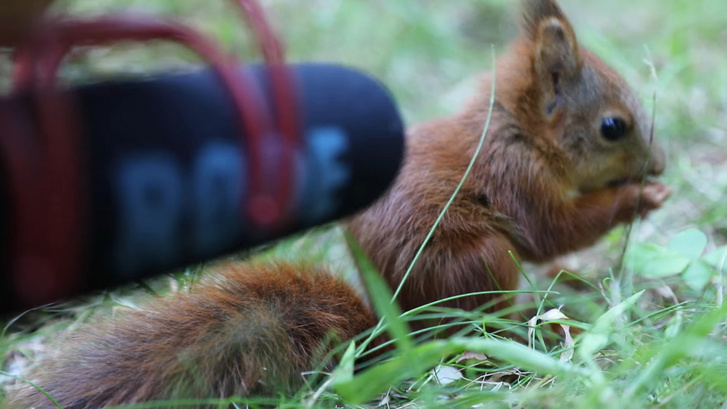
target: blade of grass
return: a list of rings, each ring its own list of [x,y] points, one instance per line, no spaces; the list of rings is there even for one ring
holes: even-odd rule
[[[700,353],[704,353],[707,348],[703,348],[714,328],[723,323],[727,314],[727,304],[723,304],[721,307],[703,316],[697,320],[686,330],[663,346],[660,352],[639,375],[627,390],[623,398],[625,402],[631,402],[639,392],[663,378],[665,370],[674,365],[680,360]]]
[[[393,301],[397,298],[422,253],[429,242],[433,234],[456,197],[470,173],[482,148],[488,131],[490,126],[495,100],[496,75],[495,52],[494,45],[491,46],[492,64],[492,81],[488,112],[487,118],[477,146],[473,155],[458,185],[438,216],[418,250],[393,295]]]
[[[346,382],[341,382],[336,385],[336,391],[350,404],[359,404],[369,400],[396,384],[404,380],[418,375],[440,362],[443,356],[469,351],[478,352],[497,358],[511,365],[543,374],[578,376],[588,378],[592,376],[593,371],[566,362],[562,362],[547,354],[530,349],[516,342],[491,339],[454,337],[446,340],[438,340],[430,341],[415,347],[408,354],[400,355],[393,359],[372,368]]]
[[[376,268],[367,257],[363,250],[353,236],[346,230],[344,234],[351,253],[355,260],[358,266],[367,289],[368,289],[369,297],[378,316],[382,318],[377,327],[378,330],[384,321],[387,329],[398,349],[404,352],[411,350],[413,343],[409,328],[405,321],[401,318],[402,312],[396,303],[391,302],[391,292],[388,286],[384,281]],[[372,334],[364,343],[368,344],[377,334],[375,330]]]

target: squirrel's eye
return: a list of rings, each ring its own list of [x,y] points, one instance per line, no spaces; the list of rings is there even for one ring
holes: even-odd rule
[[[627,131],[627,127],[625,121],[619,118],[615,117],[609,117],[602,120],[600,131],[604,138],[608,140],[613,141],[617,140],[621,138],[625,135]]]

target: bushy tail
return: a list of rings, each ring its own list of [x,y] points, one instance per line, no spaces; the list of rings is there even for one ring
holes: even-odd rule
[[[288,264],[265,264],[261,265],[230,265],[223,267],[219,273],[207,275],[188,292],[155,301],[143,309],[126,312],[89,326],[67,341],[67,345],[55,359],[42,364],[32,379],[67,409],[96,409],[114,405],[165,399],[212,398],[266,394],[294,389],[302,384],[301,372],[315,367],[323,344],[332,334],[344,342],[376,324],[372,314],[348,284],[325,271]],[[40,391],[27,387],[9,400],[9,408],[56,408]]]

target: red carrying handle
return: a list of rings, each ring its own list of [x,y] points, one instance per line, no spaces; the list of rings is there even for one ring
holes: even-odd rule
[[[259,47],[268,66],[274,100],[275,113],[281,138],[282,152],[283,157],[280,163],[280,173],[283,177],[277,195],[277,204],[270,208],[262,195],[259,200],[254,199],[250,204],[250,214],[259,221],[282,219],[284,214],[277,215],[289,209],[293,194],[293,154],[301,142],[301,130],[298,117],[299,111],[292,76],[288,68],[285,64],[284,52],[280,41],[271,28],[262,9],[255,0],[231,0],[238,5],[256,37]],[[256,186],[254,190],[262,190],[262,186]],[[264,178],[258,178],[257,182],[264,182]]]
[[[56,85],[57,71],[65,55],[75,46],[101,45],[124,40],[144,41],[154,39],[172,40],[187,46],[209,63],[229,93],[237,113],[241,142],[248,152],[249,194],[243,210],[258,227],[273,229],[282,224],[291,206],[293,179],[293,153],[300,141],[297,105],[291,76],[284,64],[282,48],[270,29],[259,6],[253,0],[234,0],[240,5],[255,33],[268,65],[280,140],[283,147],[279,173],[267,168],[261,157],[263,139],[275,136],[272,120],[256,87],[244,73],[236,69],[236,63],[217,48],[214,43],[187,26],[176,22],[137,15],[120,15],[89,20],[48,20],[28,42],[16,50],[14,80],[16,93],[32,95],[37,108],[38,141],[0,139],[9,171],[13,205],[16,212],[15,242],[13,266],[18,276],[23,275],[41,286],[31,289],[15,289],[25,299],[37,302],[45,301],[44,290],[67,292],[78,286],[80,279],[77,275],[84,236],[83,201],[84,185],[80,134],[72,102]],[[266,180],[275,173],[283,178],[277,189]]]

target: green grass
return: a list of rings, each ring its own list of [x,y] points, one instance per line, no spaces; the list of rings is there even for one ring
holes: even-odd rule
[[[533,293],[533,311],[562,306],[574,333],[574,346],[562,347],[562,336],[543,324],[533,336],[531,349],[514,345],[502,336],[528,339],[525,317],[511,322],[504,312],[495,316],[430,309],[429,314],[458,315],[481,331],[481,336],[419,343],[400,342],[391,360],[355,374],[344,364],[327,379],[329,388],[310,387],[280,406],[285,407],[323,406],[372,407],[383,401],[392,407],[576,408],[620,407],[629,408],[725,408],[727,400],[727,342],[722,277],[713,265],[706,286],[695,286],[690,275],[679,271],[657,274],[635,261],[619,267],[628,229],[618,228],[593,248],[568,258],[570,269],[589,279],[568,287],[538,273],[540,267],[522,266],[533,286],[551,293]],[[694,227],[704,233],[705,243],[700,252],[686,262],[694,264],[727,241],[727,52],[727,9],[722,0],[561,1],[582,42],[619,71],[651,108],[651,96],[656,92],[656,138],[667,152],[668,164],[663,180],[675,190],[665,207],[631,229],[631,241],[636,257],[685,257],[686,245],[673,244],[679,233]],[[491,67],[491,43],[499,54],[516,32],[516,2],[502,0],[438,1],[416,0],[312,1],[263,0],[286,41],[290,60],[339,62],[365,69],[388,84],[399,102],[408,124],[454,113],[472,93],[479,73]],[[0,367],[10,371],[45,353],[46,339],[56,337],[84,322],[93,311],[105,311],[115,305],[135,305],[140,296],[126,289],[44,311],[35,311],[10,326],[0,340]],[[215,37],[247,61],[258,59],[241,21],[224,0],[66,0],[57,5],[78,14],[131,8],[176,15]],[[175,47],[157,46],[151,49],[118,49],[97,51],[67,71],[73,77],[183,66],[195,59]],[[280,244],[261,256],[318,258],[346,271],[354,270],[341,232],[323,228]],[[461,369],[462,378],[441,386],[431,369],[436,365]],[[375,303],[389,319],[388,329],[406,328],[406,319],[382,303]],[[472,358],[456,362],[466,348],[485,354],[484,364]],[[571,361],[560,361],[564,349],[574,352]],[[180,286],[189,274],[178,274],[172,282]],[[165,292],[167,279],[152,286]],[[653,80],[650,64],[659,78]]]

